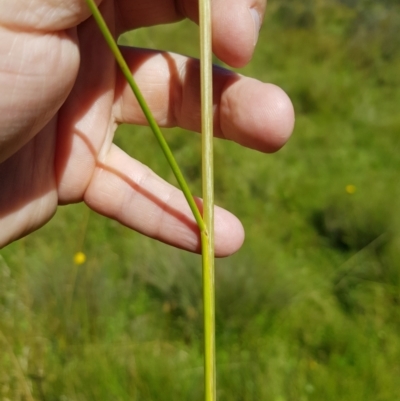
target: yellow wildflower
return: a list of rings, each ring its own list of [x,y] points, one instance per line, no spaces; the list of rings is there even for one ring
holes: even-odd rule
[[[86,255],[82,252],[78,252],[74,255],[73,260],[74,264],[79,265],[81,265],[85,263],[86,259]]]
[[[348,194],[353,194],[356,192],[356,188],[355,185],[349,184],[347,185],[346,185],[345,189]]]

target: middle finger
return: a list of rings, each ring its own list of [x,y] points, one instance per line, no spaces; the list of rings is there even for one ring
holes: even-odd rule
[[[232,140],[247,147],[265,152],[271,152],[277,150],[286,142],[292,131],[294,123],[294,114],[292,105],[286,94],[279,88],[271,84],[267,84],[228,71],[219,67],[214,67],[213,83],[214,111],[214,128],[215,136]],[[199,64],[197,60],[170,53],[130,48],[123,48],[123,53],[148,104],[160,126],[167,127],[177,126],[199,132],[201,128],[200,99]],[[113,111],[114,117],[117,123],[128,123],[146,125],[147,122],[133,94],[120,73],[117,80],[116,96]]]

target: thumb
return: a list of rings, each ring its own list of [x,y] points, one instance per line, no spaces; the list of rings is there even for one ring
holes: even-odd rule
[[[77,25],[86,19],[90,16],[90,12],[86,4],[85,0],[50,0],[1,0],[0,26],[9,27],[19,30],[50,31],[55,31],[68,29]],[[98,5],[103,0],[94,0]]]

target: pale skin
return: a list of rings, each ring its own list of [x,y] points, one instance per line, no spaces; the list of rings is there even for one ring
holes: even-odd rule
[[[200,252],[200,239],[192,214],[180,190],[165,182],[148,168],[131,157],[113,143],[114,130],[120,123],[146,124],[144,116],[119,71],[83,0],[0,0],[0,248],[32,232],[50,220],[59,204],[84,202],[93,210],[150,237],[188,251]],[[215,135],[262,152],[273,152],[282,147],[291,134],[294,123],[293,107],[287,95],[276,86],[234,74],[218,68],[214,72]],[[123,53],[149,105],[161,127],[177,126],[200,132],[198,66],[196,62],[179,55],[124,47]],[[250,61],[257,39],[257,33],[265,12],[266,0],[213,0],[213,51],[224,62],[234,67],[242,67]],[[197,0],[104,0],[97,2],[110,27],[117,36],[127,30],[189,18],[197,22]],[[244,230],[238,219],[229,212],[215,207],[215,254],[220,257],[230,255],[239,249],[244,239]]]

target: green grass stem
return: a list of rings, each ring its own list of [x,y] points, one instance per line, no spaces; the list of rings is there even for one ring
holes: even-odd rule
[[[200,44],[201,96],[202,136],[202,175],[203,197],[203,216],[207,232],[201,232],[203,261],[202,263],[203,275],[204,344],[205,401],[216,401],[216,373],[215,350],[215,282],[214,259],[214,204],[213,137],[213,101],[212,78],[212,53],[211,4],[211,0],[200,0],[199,5]]]

